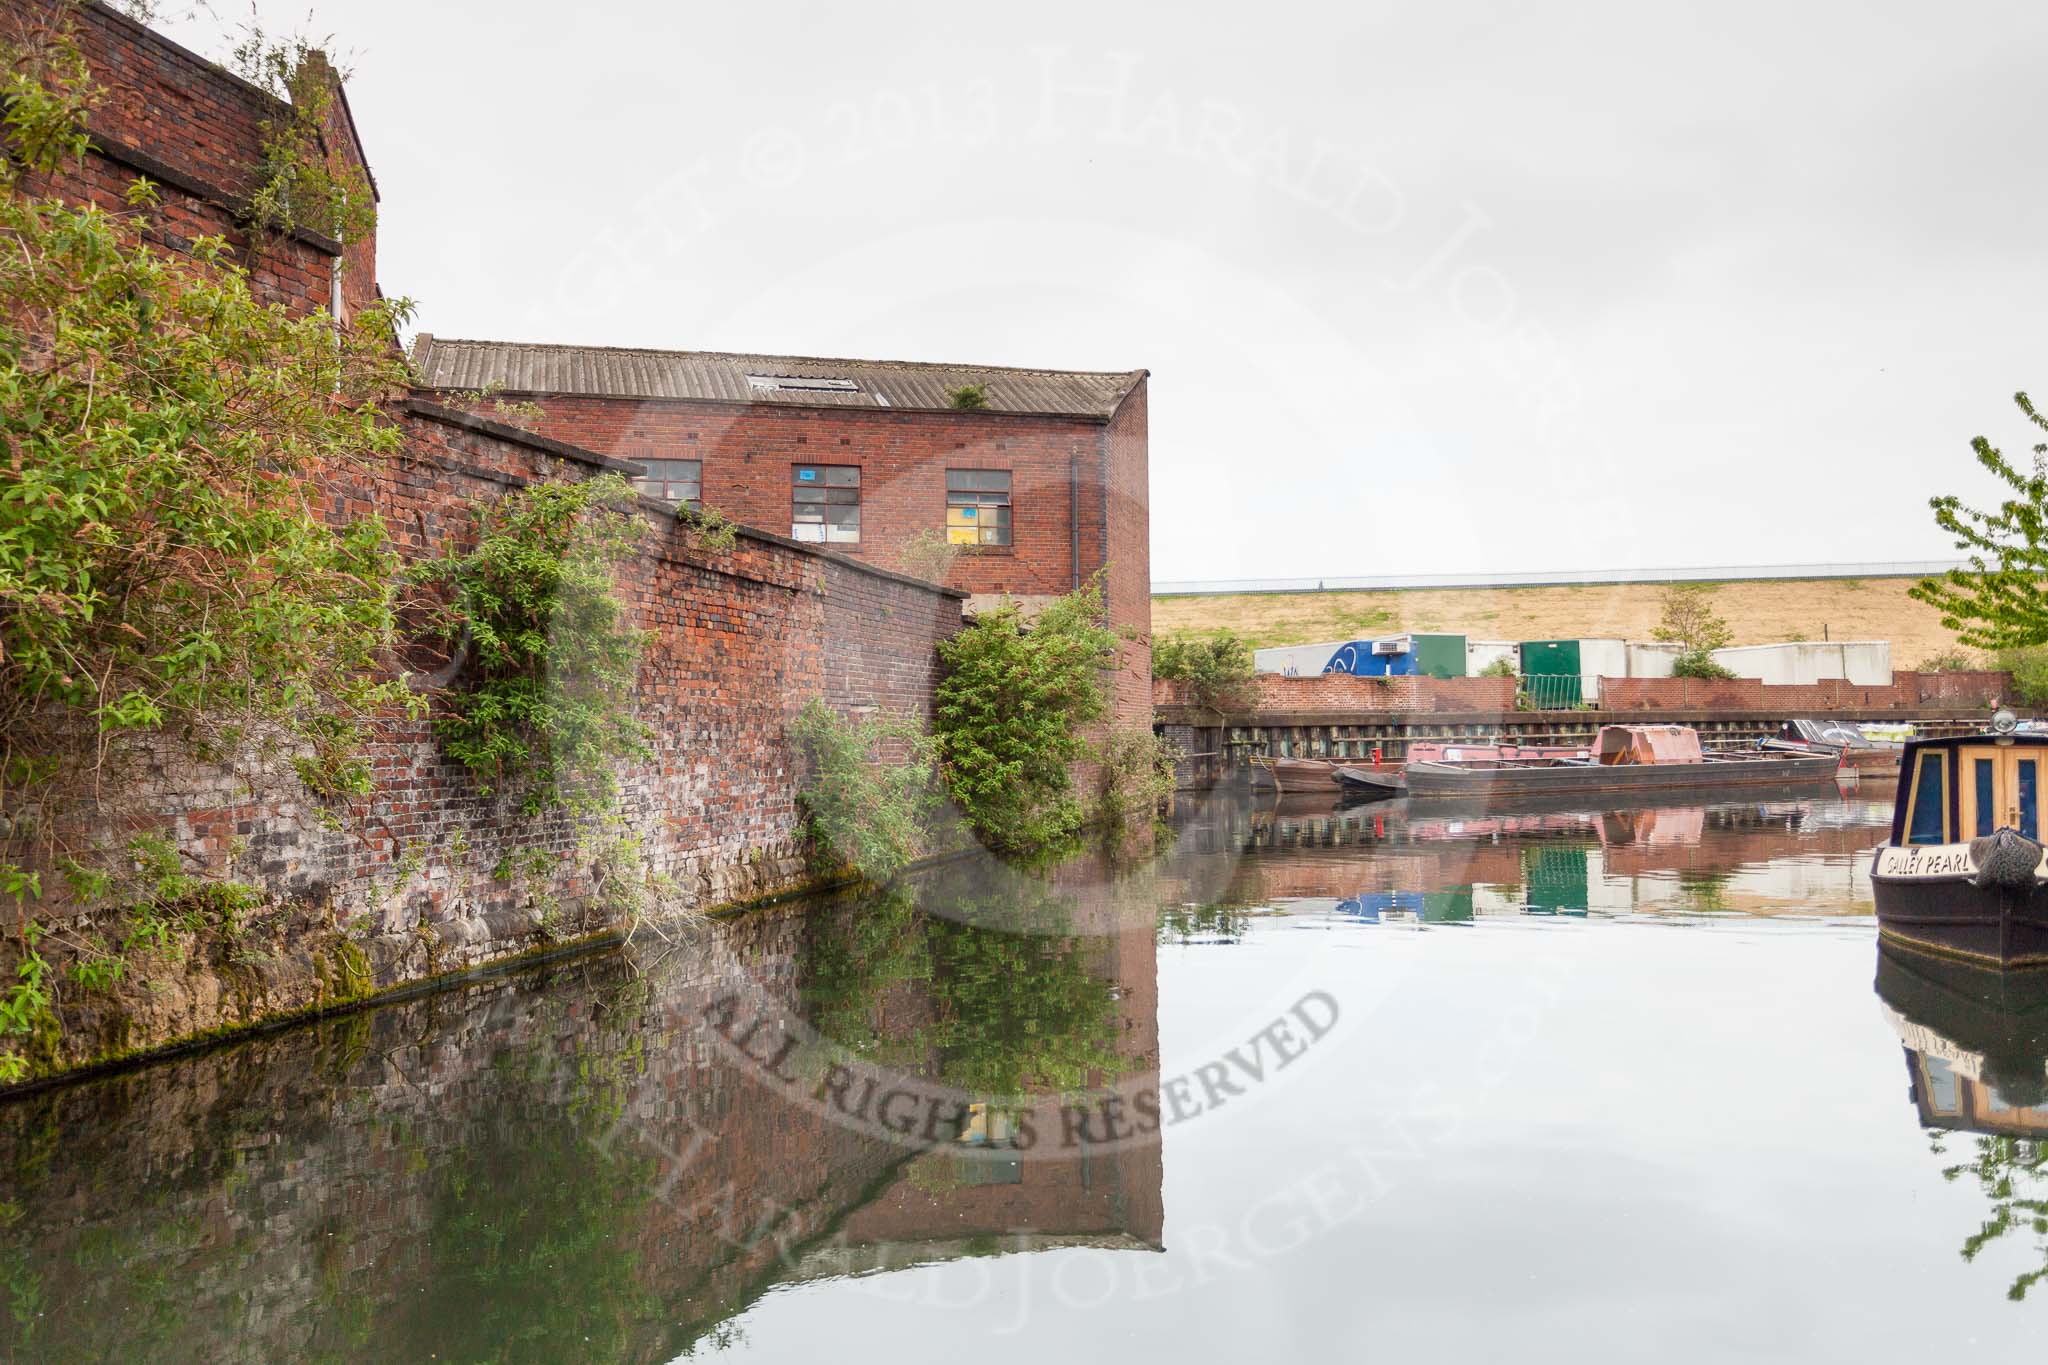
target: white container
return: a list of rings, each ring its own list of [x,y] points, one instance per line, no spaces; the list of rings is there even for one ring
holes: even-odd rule
[[[1802,685],[1841,679],[1855,685],[1888,686],[1892,680],[1889,641],[1815,642],[1809,641],[1735,647],[1715,651],[1713,657],[1739,677],[1759,679],[1767,684]]]
[[[1254,651],[1254,665],[1257,672],[1292,676],[1313,676],[1321,674],[1333,656],[1347,641],[1268,648]]]
[[[1626,641],[1618,638],[1587,638],[1579,640],[1582,694],[1587,703],[1597,703],[1599,699],[1599,679],[1603,677],[1627,677],[1629,647]]]
[[[1480,676],[1487,667],[1501,660],[1505,660],[1519,670],[1519,647],[1516,642],[1468,640],[1466,650],[1466,677]]]
[[[1627,677],[1650,679],[1671,677],[1676,659],[1681,651],[1677,645],[1658,643],[1631,643],[1626,647]]]

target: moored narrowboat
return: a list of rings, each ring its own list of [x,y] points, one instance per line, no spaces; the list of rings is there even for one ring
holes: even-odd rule
[[[1755,750],[1741,753],[1706,753],[1695,730],[1678,725],[1616,725],[1600,727],[1586,758],[1468,762],[1410,762],[1404,770],[1410,795],[1416,797],[1468,796],[1485,800],[1538,796],[1710,790],[1719,788],[1832,781],[1838,764],[1832,755],[1766,754]]]
[[[1273,755],[1253,754],[1249,758],[1255,784],[1271,787],[1284,794],[1309,792],[1335,795],[1337,789],[1336,771],[1341,765],[1336,761]]]
[[[1777,735],[1761,740],[1761,748],[1772,751],[1834,754],[1843,768],[1854,770],[1862,777],[1896,777],[1900,770],[1902,748],[1900,742],[1872,738],[1861,724],[1851,721],[1812,719],[1791,719],[1783,723]]]
[[[1872,856],[1873,895],[1881,936],[1908,948],[2004,968],[2048,966],[2048,868],[2044,868],[2040,807],[2042,776],[2048,765],[2048,734],[2020,733],[2011,712],[1999,712],[1990,734],[1907,741],[1889,839]]]

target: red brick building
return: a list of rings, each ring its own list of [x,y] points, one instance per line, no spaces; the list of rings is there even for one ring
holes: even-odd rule
[[[716,508],[744,524],[901,570],[918,539],[944,540],[960,550],[945,580],[985,604],[1004,594],[1032,603],[1065,592],[1103,571],[1111,622],[1131,636],[1117,690],[1118,719],[1143,723],[1150,717],[1147,372],[1080,372],[943,364],[485,342],[420,336],[413,355],[422,385],[446,393],[484,391],[537,404],[546,414],[534,425],[546,436],[647,467],[646,492]],[[958,409],[949,395],[968,385],[979,389],[986,406]]]
[[[0,1],[0,37],[26,43],[66,22],[100,92],[85,118],[92,152],[54,187],[31,181],[27,187],[125,213],[127,192],[139,177],[153,182],[159,192],[159,207],[135,218],[146,241],[169,252],[182,252],[201,236],[221,236],[234,250],[258,297],[304,315],[323,310],[344,318],[378,298],[374,232],[346,244],[304,227],[260,236],[250,230],[250,202],[261,183],[268,139],[295,117],[292,105],[172,42],[106,4],[64,4],[56,0]],[[334,167],[352,167],[375,196],[376,189],[342,84],[323,60],[310,77],[327,84],[327,98],[320,112],[318,148]]]

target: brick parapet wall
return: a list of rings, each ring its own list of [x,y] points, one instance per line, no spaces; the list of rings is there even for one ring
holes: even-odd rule
[[[1507,678],[1467,678],[1445,679],[1418,676],[1377,679],[1334,673],[1296,677],[1260,673],[1253,681],[1254,702],[1241,717],[1233,712],[1233,722],[1246,723],[1261,714],[1440,713],[1513,712],[1516,683]],[[1186,686],[1177,680],[1154,679],[1153,700],[1154,707],[1178,707],[1186,705]]]
[[[1870,686],[1834,681],[1803,685],[1767,684],[1755,679],[1599,679],[1602,711],[1717,711],[1767,713],[1790,716],[1812,713],[1893,711],[1925,707],[1984,707],[2013,697],[2012,675],[2001,672],[1922,673],[1899,671],[1890,686]],[[1230,718],[1237,724],[1257,724],[1262,716],[1405,713],[1514,713],[1516,680],[1504,678],[1437,679],[1425,677],[1366,678],[1334,673],[1297,677],[1261,674],[1253,682],[1253,704]],[[1152,706],[1178,711],[1188,705],[1185,685],[1176,680],[1154,679]]]
[[[1768,684],[1756,679],[1601,678],[1600,703],[1606,710],[1698,710],[1766,711],[1794,715],[1840,711],[1885,711],[1927,706],[1986,706],[2012,698],[2013,682],[2010,673],[1988,671],[1928,673],[1896,670],[1889,686],[1875,686],[1832,680],[1809,684]]]

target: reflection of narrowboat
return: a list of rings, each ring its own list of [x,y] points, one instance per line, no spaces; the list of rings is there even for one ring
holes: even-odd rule
[[[1839,720],[1793,719],[1783,723],[1778,734],[1760,741],[1764,750],[1801,753],[1823,753],[1836,756],[1841,765],[1867,777],[1896,776],[1899,771],[1902,748],[1898,742],[1872,739],[1857,722]]]
[[[1405,770],[1410,793],[1417,797],[1469,796],[1493,799],[1556,794],[1693,791],[1742,786],[1831,781],[1838,765],[1832,755],[1704,753],[1695,730],[1677,725],[1601,726],[1586,759],[1514,760],[1467,762],[1410,762]]]
[[[1997,971],[1882,944],[1875,985],[1889,1019],[1905,1047],[1911,1094],[1924,1126],[2048,1138],[2048,973]]]
[[[1405,775],[1401,768],[1371,768],[1344,764],[1335,770],[1335,782],[1346,792],[1370,798],[1388,798],[1397,796],[1406,791]]]
[[[2048,871],[2044,871],[2040,816],[2040,782],[2048,757],[2048,735],[2019,734],[2010,712],[1999,712],[1990,734],[1908,741],[1889,840],[1875,852],[1872,875],[1876,914],[1883,937],[1918,949],[2002,967],[2048,966]]]

